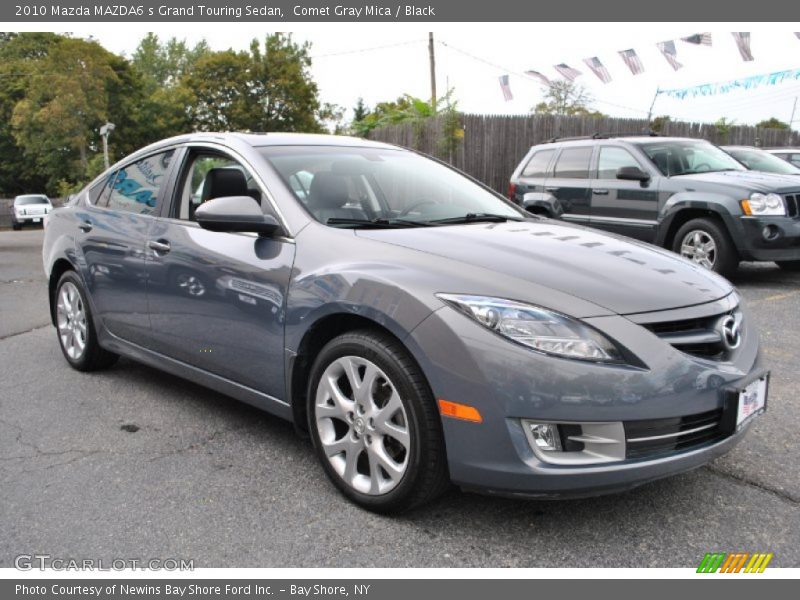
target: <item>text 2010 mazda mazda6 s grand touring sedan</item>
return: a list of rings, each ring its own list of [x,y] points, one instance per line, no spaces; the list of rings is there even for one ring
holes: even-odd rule
[[[702,465],[731,449],[766,405],[768,374],[760,365],[757,331],[734,288],[721,277],[674,254],[632,240],[528,214],[479,183],[438,162],[398,147],[343,137],[282,134],[194,134],[158,142],[119,162],[48,219],[43,250],[53,320],[65,359],[78,370],[104,369],[121,354],[196,382],[290,420],[309,434],[326,474],[347,497],[372,511],[397,512],[432,500],[452,482],[466,489],[523,497],[592,495],[624,489]]]

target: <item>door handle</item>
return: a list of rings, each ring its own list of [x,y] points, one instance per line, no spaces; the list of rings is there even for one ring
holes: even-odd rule
[[[79,229],[85,233],[87,233],[92,230],[93,226],[91,222],[87,220],[85,220],[80,222],[78,226]]]
[[[609,190],[607,189],[593,189],[593,194],[600,195],[607,195],[609,194]]]
[[[550,192],[555,192],[559,191],[560,188],[558,187],[545,187],[545,191]]]
[[[164,254],[169,252],[171,248],[170,243],[165,241],[150,240],[148,243],[148,247],[158,254]]]

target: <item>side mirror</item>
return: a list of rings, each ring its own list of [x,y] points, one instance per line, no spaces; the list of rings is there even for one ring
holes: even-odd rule
[[[195,211],[195,219],[202,228],[212,231],[223,232],[253,232],[265,235],[272,235],[280,229],[280,224],[273,216],[264,214],[259,204],[251,196],[232,196],[218,198],[204,202]]]
[[[650,175],[638,167],[636,166],[625,166],[618,169],[616,174],[616,178],[622,180],[627,180],[645,182],[650,180]]]

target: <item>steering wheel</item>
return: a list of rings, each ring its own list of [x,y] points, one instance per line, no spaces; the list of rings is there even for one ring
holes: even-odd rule
[[[437,204],[437,202],[430,200],[421,200],[416,202],[402,211],[399,216],[403,217],[408,215],[415,209],[421,206],[432,204]]]
[[[712,169],[711,168],[710,164],[706,163],[702,163],[695,165],[695,171],[709,171]],[[701,167],[705,167],[705,169],[701,169]]]

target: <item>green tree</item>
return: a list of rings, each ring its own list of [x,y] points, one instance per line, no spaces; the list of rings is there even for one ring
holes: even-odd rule
[[[200,59],[212,53],[205,39],[191,47],[184,41],[173,37],[162,43],[154,33],[150,32],[141,40],[133,54],[131,61],[132,65],[142,76],[145,86],[146,93],[153,94],[158,90],[167,87],[175,87],[179,84],[181,79],[191,71]]]
[[[716,121],[714,125],[719,138],[719,143],[724,145],[729,143],[730,134],[735,123],[735,119],[729,119],[725,117],[721,117]]]
[[[546,87],[544,94],[545,99],[534,107],[531,111],[537,114],[560,115],[577,115],[582,116],[605,117],[602,113],[590,109],[590,104],[594,101],[591,95],[582,85],[566,80],[559,80]]]
[[[11,123],[17,143],[28,157],[32,158],[47,180],[47,188],[52,191],[61,179],[73,182],[84,179],[88,164],[90,150],[97,137],[97,129],[108,117],[108,86],[119,80],[111,64],[113,56],[95,42],[68,38],[54,45],[44,58],[40,60],[28,80],[24,98],[17,103],[12,114]]]
[[[787,130],[791,129],[789,124],[778,119],[774,117],[771,117],[756,124],[756,128]]]
[[[17,142],[11,124],[14,108],[25,96],[30,78],[42,58],[46,57],[49,51],[64,38],[54,33],[10,33],[0,38],[0,195],[9,196],[31,191],[41,191],[45,189],[45,183],[40,175],[34,160],[27,156]]]
[[[330,105],[322,105],[318,97],[319,91],[310,74],[309,43],[297,44],[289,34],[276,33],[266,36],[263,46],[254,39],[248,52],[235,52],[231,50],[213,53],[200,58],[191,72],[184,77],[181,84],[193,92],[194,100],[189,110],[191,122],[199,130],[222,130],[319,132],[323,130],[323,121],[335,117],[336,110]]]
[[[667,115],[663,115],[655,117],[651,120],[650,126],[651,130],[657,133],[663,133],[668,123],[672,121],[671,117]]]

